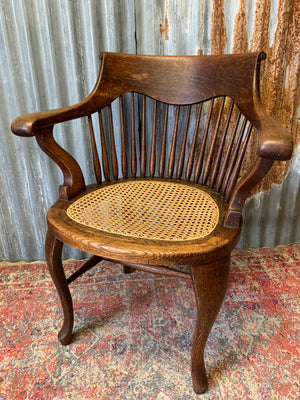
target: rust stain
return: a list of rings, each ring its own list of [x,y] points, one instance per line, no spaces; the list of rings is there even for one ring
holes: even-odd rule
[[[164,27],[161,23],[160,26],[160,32],[161,36],[165,35],[165,40],[168,41],[169,39],[169,16],[168,18],[169,5],[167,4],[165,12],[164,21]]]
[[[271,0],[256,0],[255,19],[253,36],[251,42],[251,47],[250,45],[252,51],[258,51],[267,50],[269,46],[269,30],[271,11]]]
[[[285,81],[280,118],[294,134],[296,144],[300,144],[300,135],[299,128],[298,111],[300,104],[300,46],[299,38],[300,38],[300,1],[295,1],[292,7],[292,14],[290,18],[293,22],[290,29],[289,36],[288,50],[287,69],[287,75]]]
[[[263,90],[263,99],[268,110],[277,120],[280,115],[282,97],[285,84],[285,78],[287,66],[288,55],[289,29],[291,23],[292,11],[289,2],[285,0],[279,2],[278,15],[278,22],[275,33],[274,42],[272,46],[267,48],[267,59],[265,65],[265,78],[264,80],[265,84]]]
[[[300,44],[299,40],[300,34],[300,5],[299,1],[295,0],[291,5],[289,12],[290,12],[288,25],[289,29],[286,46],[286,64],[285,71],[287,75],[285,80],[283,83],[284,88],[282,96],[279,119],[281,123],[285,126],[293,133],[295,146],[299,145],[300,141],[300,122],[298,118],[298,112],[300,104]],[[286,170],[290,164],[288,162],[286,168]]]
[[[267,59],[262,63],[261,78],[261,94],[263,103],[270,114],[284,126],[293,133],[296,145],[300,144],[300,122],[298,118],[300,91],[299,81],[300,77],[300,0],[279,0],[278,10],[271,10],[271,0],[257,0],[250,5],[255,7],[254,25],[252,38],[248,37],[247,22],[247,0],[241,0],[234,22],[233,52],[262,51],[267,52]],[[213,7],[211,19],[212,25],[210,34],[211,42],[211,54],[223,54],[226,48],[227,38],[224,10],[224,0],[213,0]],[[289,162],[279,164],[275,163],[268,175],[256,191],[265,191],[269,189],[272,182],[279,184],[283,181],[289,167]],[[248,170],[252,163],[257,150],[257,139],[255,133],[249,145],[249,156],[244,160],[243,171]],[[164,20],[160,25],[160,34],[165,36],[165,40],[169,40],[169,4],[166,0]],[[272,45],[270,45],[270,27],[271,11],[277,15],[277,24]],[[202,23],[201,37],[197,54],[203,55],[203,24]],[[204,19],[204,5],[202,5],[202,16]]]
[[[199,47],[198,51],[200,51],[203,53],[198,55],[200,55],[204,54],[204,37],[205,33],[204,29],[205,23],[203,22],[200,26],[200,34]],[[203,1],[201,9],[201,20],[204,21],[205,19],[205,4]]]
[[[269,29],[271,13],[271,0],[257,0],[256,3],[255,14],[254,29],[252,38],[250,44],[250,51],[264,51],[268,54],[269,42]],[[257,151],[257,140],[252,140],[249,144],[249,152],[245,160],[244,165],[245,170],[249,169],[252,165],[256,155]],[[253,194],[261,191],[265,191],[269,189],[271,185],[270,172],[261,183],[254,189]],[[261,88],[262,95],[266,87],[266,61],[262,62],[261,79],[262,83]],[[256,133],[256,137],[258,140],[258,136]],[[269,53],[268,58],[269,60]]]
[[[268,59],[262,63],[261,80],[261,92],[263,103],[270,114],[284,126],[294,134],[296,144],[300,144],[300,124],[298,120],[300,64],[300,2],[296,0],[279,0],[278,10],[272,10],[277,13],[278,21],[272,46],[270,46],[270,34],[269,30],[271,13],[271,0],[257,0],[256,4],[253,36],[250,43],[250,51],[265,51]],[[247,18],[246,0],[240,0],[240,7],[235,19],[234,30],[234,41],[233,52],[239,52],[248,51]],[[289,162],[275,164],[256,192],[268,190],[271,186],[271,182],[280,184],[288,171]],[[250,166],[256,151],[256,143],[254,139],[250,145],[250,153],[243,166],[247,170]],[[220,1],[215,1],[215,4],[220,4]]]
[[[211,42],[211,54],[223,54],[226,46],[227,39],[224,10],[224,0],[215,0],[213,3],[212,19]]]
[[[264,85],[262,92],[263,103],[272,116],[290,131],[292,132],[295,138],[295,143],[299,143],[299,137],[296,137],[297,131],[297,110],[299,102],[298,84],[299,84],[300,51],[299,46],[299,26],[300,22],[299,15],[299,5],[298,1],[294,1],[280,0],[277,13],[278,19],[273,45],[266,49],[267,57],[264,73]],[[270,182],[280,184],[288,171],[289,161],[273,167],[264,183],[263,189],[268,189],[270,186]]]
[[[240,0],[240,6],[235,18],[234,25],[234,36],[233,51],[234,53],[243,52],[247,52],[249,43],[247,28],[246,0]],[[263,30],[266,38],[268,38],[269,30],[269,25],[263,21],[262,12],[261,10],[264,9],[264,17],[268,16],[268,21],[270,16],[270,7],[266,6],[265,1],[257,0],[256,5],[255,21],[255,25],[253,37],[267,41],[267,39],[263,38],[258,33],[256,37],[256,32]],[[257,142],[258,138],[256,130],[253,130],[250,141],[248,145],[248,149],[243,163],[241,171],[242,175],[248,171],[253,165],[253,161],[256,157],[257,149]],[[261,187],[255,189],[257,191],[261,190]]]
[[[248,36],[247,29],[246,6],[246,0],[240,0],[240,7],[238,12],[235,18],[234,25],[234,38],[233,53],[246,52],[247,52],[248,48]]]

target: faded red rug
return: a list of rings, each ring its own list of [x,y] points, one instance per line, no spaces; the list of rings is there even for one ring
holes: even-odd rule
[[[193,394],[189,366],[192,336],[196,312],[195,300],[190,282],[138,272],[128,275],[123,274],[120,266],[104,261],[72,284],[75,310],[75,332],[74,342],[66,348],[59,344],[56,336],[62,322],[62,314],[58,299],[44,263],[18,264],[0,263],[0,399],[120,399],[124,400],[145,399],[169,400],[200,399],[299,399],[299,319],[300,244],[287,247],[239,250],[233,252],[229,289],[223,306],[208,341],[206,355],[206,362],[209,381],[209,391],[200,397]],[[67,274],[75,270],[81,262],[72,260],[65,263]]]

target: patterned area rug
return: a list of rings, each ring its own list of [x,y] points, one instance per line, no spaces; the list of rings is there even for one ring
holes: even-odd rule
[[[204,395],[196,396],[192,391],[189,363],[196,307],[191,282],[139,272],[128,275],[123,274],[120,265],[103,262],[71,284],[75,309],[75,336],[72,344],[63,348],[56,336],[62,321],[62,315],[57,296],[44,263],[18,264],[0,263],[0,399],[120,399],[124,400],[145,399],[149,400],[222,399],[299,399],[299,301],[300,245],[294,245],[289,247],[237,250],[233,252],[229,289],[220,313],[209,338],[206,353],[206,362],[210,388]],[[80,261],[71,260],[65,263],[67,274],[79,267]]]

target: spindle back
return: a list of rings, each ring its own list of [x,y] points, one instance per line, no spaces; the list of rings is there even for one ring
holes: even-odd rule
[[[88,116],[93,155],[95,176],[97,183],[119,178],[154,177],[191,181],[214,189],[228,200],[237,181],[253,125],[240,112],[232,99],[224,96],[191,105],[171,105],[154,100],[144,95],[132,93],[123,94],[111,104],[96,113],[96,117]],[[99,135],[101,151],[100,155],[96,144],[95,131]],[[121,143],[121,154],[117,153],[116,142]]]

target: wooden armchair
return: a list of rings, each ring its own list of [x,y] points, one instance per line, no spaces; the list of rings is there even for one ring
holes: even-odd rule
[[[103,53],[100,73],[95,87],[88,97],[76,105],[51,111],[23,115],[13,121],[12,130],[16,135],[28,137],[34,136],[42,150],[60,167],[65,180],[59,189],[59,199],[47,213],[48,229],[46,240],[46,257],[49,270],[60,297],[64,315],[64,323],[58,336],[61,343],[67,345],[72,341],[73,307],[68,284],[103,259],[112,260],[123,264],[126,273],[139,270],[192,280],[198,308],[191,359],[191,367],[193,386],[196,393],[201,393],[208,387],[204,361],[204,350],[207,338],[223,301],[227,286],[231,251],[238,242],[242,221],[242,208],[247,197],[253,188],[267,173],[275,160],[288,160],[291,156],[293,144],[291,135],[267,114],[261,103],[259,92],[259,68],[265,53],[255,53],[215,56],[150,56]],[[54,125],[78,118],[86,118],[90,138],[96,183],[86,186],[82,171],[75,159],[54,140],[53,131]],[[62,248],[64,243],[95,255],[70,277],[66,278],[61,261]],[[258,134],[256,159],[246,163],[253,165],[244,173],[243,162],[249,140],[255,130]],[[175,266],[189,266],[190,273],[183,272]]]

